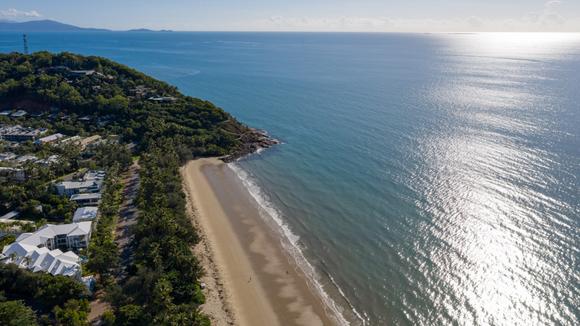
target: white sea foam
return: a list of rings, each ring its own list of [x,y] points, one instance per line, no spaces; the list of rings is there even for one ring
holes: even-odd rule
[[[350,325],[344,316],[340,307],[328,294],[324,289],[321,283],[318,275],[313,266],[308,262],[303,253],[299,243],[300,238],[291,231],[288,225],[284,222],[282,213],[274,205],[267,194],[260,188],[248,172],[247,172],[234,162],[227,165],[239,178],[250,194],[259,205],[261,217],[269,224],[273,221],[283,237],[282,242],[284,249],[288,251],[302,271],[312,283],[308,285],[314,288],[318,294],[332,313],[337,322],[341,325]],[[337,289],[340,294],[349,305],[354,315],[365,325],[365,320],[355,308],[350,303],[343,292],[333,279],[329,276],[330,280]]]

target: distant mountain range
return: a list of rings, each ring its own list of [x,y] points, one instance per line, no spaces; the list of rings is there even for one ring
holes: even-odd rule
[[[95,28],[85,28],[50,20],[37,20],[24,22],[4,21],[0,21],[0,32],[20,32],[24,33],[39,32],[84,32],[88,31],[93,32],[106,32],[112,30]],[[130,32],[155,32],[154,30],[144,29],[134,29]],[[167,29],[160,32],[170,32]]]

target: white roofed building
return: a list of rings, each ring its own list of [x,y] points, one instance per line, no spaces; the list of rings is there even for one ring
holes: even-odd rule
[[[18,156],[17,155],[13,153],[0,153],[0,162],[13,160],[14,159]]]
[[[60,133],[56,133],[45,137],[39,138],[41,139],[36,140],[35,144],[47,144],[55,142],[65,137],[64,135]]]
[[[79,250],[77,249],[87,248],[91,233],[92,222],[82,222],[78,223],[64,224],[59,225],[47,224],[34,233],[22,233],[16,240],[16,242],[37,246],[44,246],[50,249],[60,249]]]
[[[17,110],[17,111],[12,113],[10,116],[14,118],[23,117],[27,115],[28,114],[27,111],[23,110]]]
[[[55,275],[61,275],[80,278],[81,274],[80,258],[71,250],[76,250],[87,247],[90,239],[92,223],[90,222],[77,223],[58,225],[47,224],[43,227],[34,233],[23,233],[11,244],[4,247],[0,259],[4,263],[10,263],[15,264],[22,268],[26,268],[34,272],[42,271]],[[69,250],[64,252],[61,250]]]
[[[90,221],[91,221],[95,220],[98,214],[98,207],[92,206],[88,206],[86,207],[81,207],[76,210],[73,217],[73,222]]]

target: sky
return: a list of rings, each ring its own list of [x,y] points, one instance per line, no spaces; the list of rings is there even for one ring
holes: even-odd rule
[[[137,28],[166,29],[190,31],[304,31],[387,32],[580,32],[580,0],[364,0],[72,0],[0,0],[0,20],[23,21],[37,19],[50,19],[85,27],[107,28],[117,30]]]

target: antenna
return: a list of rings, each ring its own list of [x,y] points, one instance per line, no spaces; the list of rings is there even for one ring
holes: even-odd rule
[[[24,54],[27,55],[29,54],[28,39],[28,38],[27,34],[23,34],[23,42],[24,50]]]

